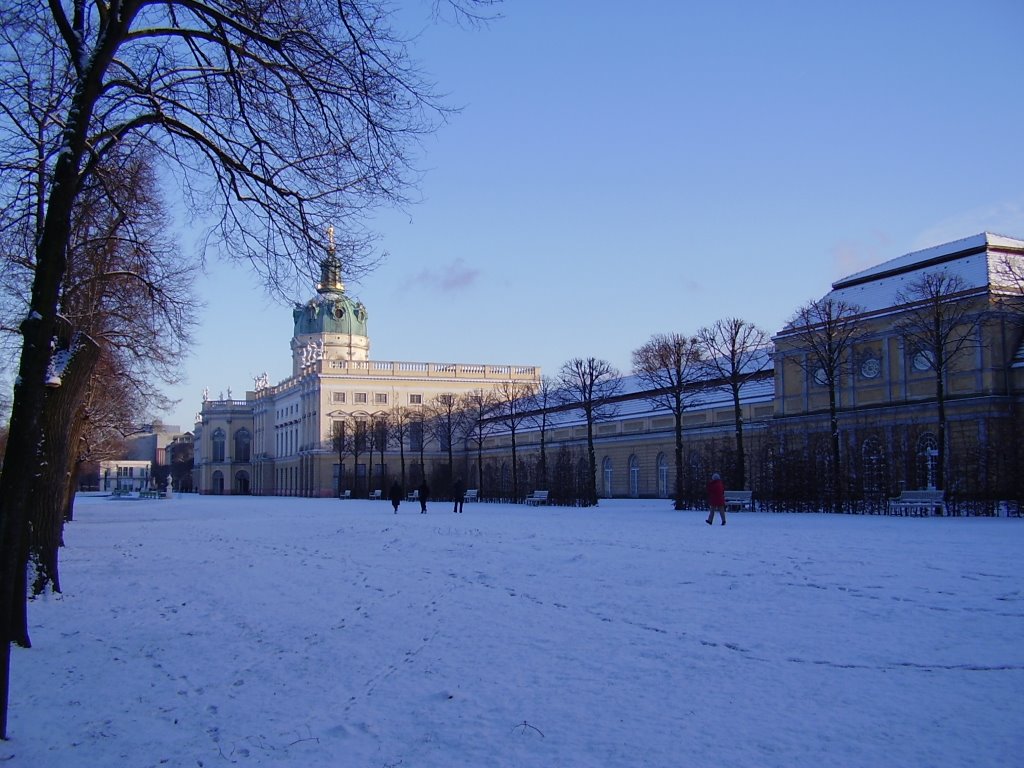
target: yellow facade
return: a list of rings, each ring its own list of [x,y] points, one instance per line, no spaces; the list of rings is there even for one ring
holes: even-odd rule
[[[972,343],[943,373],[949,431],[947,437],[951,471],[985,471],[987,487],[1006,482],[1007,467],[1017,460],[994,447],[996,440],[1017,430],[1024,391],[1024,330],[1019,311],[1019,283],[998,279],[999,267],[1024,268],[1024,241],[985,234],[904,256],[836,282],[828,295],[855,305],[856,340],[845,356],[835,394],[851,499],[922,486],[933,470],[930,446],[936,430],[936,378],[899,325],[909,311],[903,292],[919,275],[940,269],[964,276],[964,285],[955,300],[969,310],[963,323]],[[440,394],[489,390],[507,381],[535,384],[541,379],[539,368],[375,361],[368,358],[369,339],[305,333],[292,339],[293,376],[274,386],[261,386],[239,402],[205,402],[196,434],[199,487],[204,491],[319,496],[337,493],[339,459],[330,447],[332,420],[354,414],[370,417],[399,407],[422,408]],[[789,325],[773,336],[774,350],[762,372],[744,388],[742,398],[746,486],[765,500],[799,492],[800,478],[786,477],[796,456],[812,480],[821,470],[821,448],[829,432],[829,391],[819,381],[796,327]],[[551,409],[552,423],[544,436],[547,477],[540,477],[540,432],[534,424],[520,427],[517,436],[517,488],[512,485],[512,444],[508,428],[495,421],[481,447],[466,439],[457,446],[451,474],[465,477],[468,487],[481,486],[481,497],[511,498],[557,482],[570,483],[586,470],[586,425],[578,411]],[[650,404],[641,390],[621,395],[618,416],[594,426],[598,489],[601,496],[669,497],[675,494],[675,446],[672,415]],[[687,497],[698,500],[709,473],[719,470],[727,482],[735,453],[735,421],[731,397],[722,383],[709,382],[704,401],[684,414],[684,484]],[[218,432],[229,444],[242,429],[251,433],[251,452],[246,458],[233,455],[231,446],[214,462],[211,436]],[[436,442],[427,441],[419,474],[428,476],[448,459]],[[384,453],[384,478],[398,476],[399,451],[393,446]],[[408,463],[419,463],[419,451],[403,446]]]

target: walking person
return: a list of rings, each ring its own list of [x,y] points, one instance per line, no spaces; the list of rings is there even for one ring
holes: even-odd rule
[[[465,493],[465,484],[461,477],[454,482],[452,494],[454,499],[454,513],[462,513],[463,509]]]
[[[389,492],[389,499],[391,502],[394,509],[394,513],[397,514],[400,502],[403,495],[401,487],[396,479],[392,485]]]
[[[424,479],[418,488],[418,496],[421,507],[421,514],[427,513],[427,503],[429,496],[430,489],[425,479]]]
[[[717,472],[712,475],[711,479],[707,484],[707,496],[709,508],[709,515],[705,522],[709,525],[713,524],[714,516],[717,511],[721,517],[721,525],[726,525],[725,504],[725,488],[720,476]]]

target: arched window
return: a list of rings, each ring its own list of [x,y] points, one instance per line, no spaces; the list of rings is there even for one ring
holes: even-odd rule
[[[212,462],[225,462],[225,450],[226,434],[223,429],[219,428],[212,433]]]
[[[938,444],[936,436],[932,433],[926,432],[920,435],[917,444],[916,458],[917,478],[917,488],[934,488],[938,457]]]
[[[669,498],[669,467],[667,458],[664,453],[659,453],[657,459],[658,489],[659,498]]]
[[[250,462],[251,437],[251,433],[244,427],[235,432],[234,438],[234,454],[233,459],[237,462]]]
[[[240,495],[248,495],[250,492],[250,481],[248,473],[244,471],[240,471],[235,474],[235,480],[234,493]]]
[[[640,463],[635,453],[629,457],[628,463],[629,469],[629,493],[632,498],[639,498],[640,480]]]
[[[212,492],[219,495],[224,493],[224,474],[218,470],[212,474]]]
[[[608,498],[612,498],[613,467],[611,457],[605,457],[602,463],[603,475],[603,479],[604,497]]]

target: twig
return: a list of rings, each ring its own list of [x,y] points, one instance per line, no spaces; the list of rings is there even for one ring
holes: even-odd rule
[[[516,728],[522,728],[524,735],[527,727],[535,731],[543,738],[545,737],[542,731],[536,727],[524,720],[521,724],[519,724],[512,729],[514,733]]]

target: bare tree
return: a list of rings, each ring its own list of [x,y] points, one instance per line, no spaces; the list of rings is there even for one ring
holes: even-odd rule
[[[379,488],[382,492],[382,497],[385,490],[386,477],[385,472],[385,453],[391,441],[390,425],[386,413],[382,412],[377,412],[371,415],[370,430],[370,446],[378,452],[378,464],[380,479],[380,484]]]
[[[71,364],[48,391],[41,419],[45,433],[29,514],[31,530],[30,557],[35,566],[34,594],[50,587],[59,592],[57,552],[62,539],[63,522],[70,520],[81,451],[91,422],[90,409],[97,407],[98,394],[130,392],[135,404],[158,408],[167,402],[156,386],[157,382],[172,383],[181,376],[178,362],[191,335],[191,276],[188,263],[182,263],[168,237],[163,204],[157,191],[151,160],[140,151],[128,155],[121,149],[111,152],[94,174],[85,179],[73,209],[67,269],[60,295],[59,338]],[[4,310],[9,313],[25,304],[31,265],[14,258],[6,260]],[[128,420],[143,413],[144,407],[120,410],[121,434],[128,433]],[[28,645],[27,635],[19,642]]]
[[[351,436],[349,431],[347,419],[341,418],[332,420],[330,435],[327,442],[336,455],[338,463],[338,474],[336,492],[338,498],[342,498],[344,487],[344,465],[345,457],[349,453],[351,444]]]
[[[943,269],[923,273],[897,294],[897,302],[906,306],[894,325],[903,336],[908,353],[913,356],[914,367],[933,372],[937,413],[937,458],[935,482],[937,488],[944,489],[948,451],[946,405],[946,379],[958,359],[969,349],[975,348],[978,344],[976,309],[965,298],[966,284],[958,274]]]
[[[33,594],[41,594],[49,586],[56,592],[60,591],[58,568],[58,550],[62,542],[63,527],[68,511],[68,499],[73,496],[74,471],[79,444],[85,425],[81,410],[88,391],[88,384],[101,353],[99,345],[86,334],[74,331],[70,322],[62,318],[58,326],[56,352],[65,354],[59,370],[53,370],[54,377],[45,401],[43,441],[40,451],[40,464],[33,482],[30,522],[29,555],[35,571],[32,587]],[[27,635],[18,642],[27,647],[30,643]]]
[[[420,482],[426,481],[425,449],[428,436],[428,429],[429,425],[428,414],[422,407],[413,413],[410,422],[410,435],[412,440],[416,445],[416,449],[418,454],[419,464]]]
[[[835,298],[827,297],[811,301],[799,308],[787,327],[806,356],[793,358],[815,383],[827,388],[829,403],[831,472],[830,470],[832,507],[836,511],[842,510],[841,453],[840,434],[838,420],[838,393],[842,376],[849,368],[852,349],[859,336],[857,320],[863,309]]]
[[[544,375],[540,381],[528,405],[528,420],[537,431],[539,442],[539,457],[537,469],[539,488],[548,489],[549,473],[547,463],[547,435],[553,410],[558,405],[564,401],[559,389],[559,384],[557,380]]]
[[[583,502],[587,505],[598,505],[596,456],[594,446],[594,423],[615,417],[618,409],[613,399],[622,392],[621,373],[606,360],[590,357],[572,359],[563,364],[559,378],[564,402],[582,411],[586,420],[589,469],[588,487]]]
[[[504,381],[495,390],[494,415],[496,422],[509,430],[511,445],[513,496],[517,500],[521,497],[518,467],[517,438],[520,428],[527,422],[534,398],[539,388],[534,383],[511,381]],[[543,454],[543,431],[541,449]],[[482,464],[480,464],[480,471],[482,474]]]
[[[439,393],[427,404],[426,417],[427,424],[432,437],[447,454],[446,475],[442,480],[447,487],[452,482],[454,469],[454,446],[460,437],[465,425],[465,416],[459,396],[453,393]]]
[[[1024,255],[1013,253],[1003,253],[997,262],[993,288],[997,296],[997,302],[1003,308],[1020,324],[1024,324]]]
[[[709,377],[723,381],[729,388],[733,399],[736,460],[734,482],[738,488],[747,488],[745,453],[743,435],[743,417],[740,396],[743,386],[762,372],[770,358],[766,351],[769,340],[768,334],[753,324],[738,318],[729,318],[716,321],[713,325],[699,329],[696,340],[702,352],[706,372]]]
[[[339,497],[343,486],[341,475],[345,456],[353,456],[353,495],[360,495],[359,474],[360,458],[369,452],[372,460],[372,450],[370,446],[370,433],[368,417],[364,412],[357,414],[344,414],[332,422],[331,444],[339,459]]]
[[[406,444],[411,438],[412,424],[417,417],[418,409],[414,410],[404,406],[394,405],[389,414],[389,427],[392,444],[398,448],[400,461],[400,480],[403,490],[407,487],[405,450]]]
[[[11,0],[0,7],[0,233],[18,229],[32,232],[33,265],[29,305],[19,329],[23,340],[9,428],[9,446],[0,481],[0,734],[6,735],[9,643],[27,636],[21,621],[25,596],[18,593],[27,561],[28,505],[40,436],[59,295],[67,271],[73,209],[84,183],[116,148],[125,143],[150,147],[182,186],[184,200],[198,216],[211,217],[224,253],[249,262],[274,285],[287,286],[294,272],[315,275],[319,235],[329,222],[339,227],[352,276],[372,265],[370,243],[359,214],[380,202],[402,200],[408,184],[416,179],[409,160],[416,138],[433,129],[443,111],[410,61],[405,43],[392,33],[389,14],[375,0],[186,0],[43,3]]]
[[[477,389],[464,394],[459,401],[464,420],[464,427],[468,441],[475,447],[477,455],[477,488],[483,490],[483,449],[486,439],[494,432],[496,424],[492,419],[498,406],[498,398],[493,392]]]
[[[681,510],[685,508],[683,493],[684,468],[683,459],[683,414],[699,399],[701,391],[702,357],[701,348],[696,337],[675,333],[654,335],[648,342],[633,352],[632,357],[634,373],[646,388],[645,396],[649,401],[667,409],[672,413],[674,421],[674,450],[675,472],[674,509]]]

